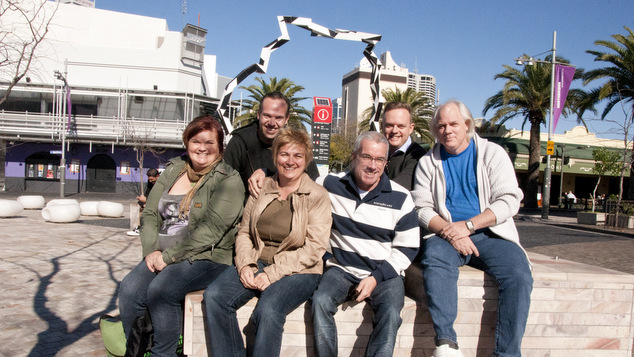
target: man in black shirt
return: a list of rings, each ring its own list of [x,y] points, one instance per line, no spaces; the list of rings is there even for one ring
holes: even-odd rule
[[[246,126],[233,131],[232,136],[223,154],[224,160],[231,166],[240,173],[248,197],[249,191],[254,191],[249,186],[249,180],[254,173],[260,169],[267,175],[273,175],[276,171],[271,149],[272,142],[280,129],[287,125],[290,113],[290,102],[281,92],[272,92],[267,94],[262,98],[257,115],[258,120]],[[306,171],[313,180],[320,176],[315,162],[311,161],[307,167]],[[252,186],[261,184],[261,180],[252,180]],[[259,188],[254,192],[259,192]]]

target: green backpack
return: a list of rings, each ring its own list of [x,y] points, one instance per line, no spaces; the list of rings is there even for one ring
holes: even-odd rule
[[[124,357],[126,352],[126,345],[127,343],[121,321],[119,316],[102,315],[100,318],[99,325],[106,353],[108,357]],[[183,356],[183,337],[181,334],[178,341],[177,354],[179,356]],[[149,357],[151,352],[147,352],[143,355]]]
[[[99,323],[102,338],[106,351],[107,357],[124,357],[126,350],[126,340],[121,320],[119,316],[114,317],[109,315],[101,315]]]

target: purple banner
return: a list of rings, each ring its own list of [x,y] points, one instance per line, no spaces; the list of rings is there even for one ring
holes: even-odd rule
[[[563,110],[569,89],[574,76],[575,71],[575,67],[566,66],[557,64],[555,67],[555,81],[554,83],[555,87],[554,92],[553,125],[553,132],[555,131],[559,118]]]

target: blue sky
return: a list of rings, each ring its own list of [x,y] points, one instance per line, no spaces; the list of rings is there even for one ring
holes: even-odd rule
[[[563,56],[576,66],[587,70],[601,67],[586,50],[607,50],[593,43],[597,40],[612,40],[611,35],[627,33],[623,26],[634,28],[634,0],[524,1],[483,0],[479,1],[374,1],[337,1],[325,0],[317,1],[187,0],[187,13],[182,13],[182,0],[95,0],[97,8],[167,19],[169,30],[180,31],[187,22],[208,30],[206,53],[217,55],[217,73],[234,78],[242,69],[259,60],[261,48],[280,35],[276,15],[310,17],[316,23],[327,27],[359,31],[383,35],[375,50],[377,55],[389,50],[397,63],[436,77],[440,102],[454,97],[465,102],[475,117],[481,117],[486,99],[502,89],[504,82],[492,78],[503,71],[503,65],[514,65],[513,59],[524,54],[534,55],[551,50],[553,31],[557,31],[557,56]],[[288,25],[291,41],[272,53],[268,71],[263,76],[287,77],[306,88],[301,94],[307,97],[318,96],[341,97],[341,77],[353,69],[363,57],[364,43],[311,37],[307,30]],[[622,139],[622,135],[609,134],[615,125],[595,120],[590,113],[586,118],[590,129],[602,137]],[[560,134],[576,125],[576,119],[561,117],[555,133]],[[622,122],[625,114],[616,106],[607,118]],[[522,120],[518,118],[507,122],[507,127],[520,129]],[[254,74],[241,85],[250,85],[258,74]],[[234,91],[234,98],[239,98],[241,90]],[[574,82],[573,87],[581,88],[581,83]]]

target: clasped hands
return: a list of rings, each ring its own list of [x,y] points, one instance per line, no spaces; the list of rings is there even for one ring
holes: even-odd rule
[[[479,257],[479,253],[469,236],[470,232],[466,225],[465,221],[459,221],[457,222],[452,222],[445,225],[437,234],[439,236],[444,239],[452,245],[456,251],[463,255],[468,255],[473,254]]]
[[[256,289],[260,291],[264,291],[271,283],[266,273],[262,272],[256,275],[254,273],[252,267],[247,265],[243,267],[240,271],[240,280],[245,288],[250,289]]]
[[[162,253],[159,251],[154,251],[146,256],[145,259],[146,265],[148,269],[152,272],[158,273],[159,272],[163,270],[167,265],[164,261],[163,258]]]

